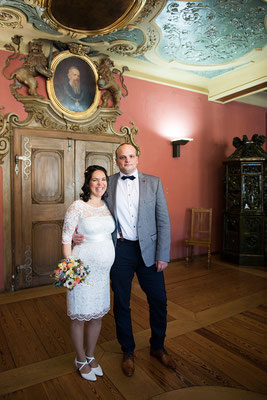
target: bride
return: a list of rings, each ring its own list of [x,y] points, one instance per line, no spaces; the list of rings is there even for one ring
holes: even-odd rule
[[[100,366],[94,358],[94,351],[101,329],[102,317],[110,310],[110,286],[109,273],[114,260],[115,254],[111,233],[115,230],[115,223],[106,205],[102,199],[107,188],[108,178],[106,170],[102,166],[92,165],[85,170],[85,181],[82,189],[81,200],[74,201],[67,211],[64,221],[62,239],[63,257],[80,259],[83,263],[89,267],[90,272],[85,281],[75,286],[72,290],[67,292],[67,313],[71,320],[71,336],[76,352],[75,364],[81,375],[86,380],[95,381],[97,376],[102,376],[103,372]],[[78,233],[84,235],[84,240],[82,244],[76,245],[72,252],[72,235],[78,225]],[[84,348],[84,325],[87,320],[86,343],[86,352]]]

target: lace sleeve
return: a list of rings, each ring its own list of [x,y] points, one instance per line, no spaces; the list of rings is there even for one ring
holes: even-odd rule
[[[72,236],[78,223],[79,217],[81,215],[82,211],[80,206],[79,201],[74,201],[68,209],[65,216],[62,233],[62,244],[71,244],[72,242]]]

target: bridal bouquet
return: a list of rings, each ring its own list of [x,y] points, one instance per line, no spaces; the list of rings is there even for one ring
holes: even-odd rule
[[[90,272],[88,267],[84,265],[80,259],[67,258],[60,261],[54,275],[55,280],[54,285],[57,288],[65,287],[70,290],[71,290],[78,284],[82,283]]]

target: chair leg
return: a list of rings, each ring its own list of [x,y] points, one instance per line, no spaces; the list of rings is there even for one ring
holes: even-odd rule
[[[208,247],[208,269],[210,269],[211,261],[211,254],[210,247]]]
[[[189,267],[189,246],[186,246],[186,267]]]

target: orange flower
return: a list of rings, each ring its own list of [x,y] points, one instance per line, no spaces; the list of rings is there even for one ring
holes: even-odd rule
[[[55,272],[55,278],[58,278],[58,274],[61,272],[61,268],[58,268]]]

